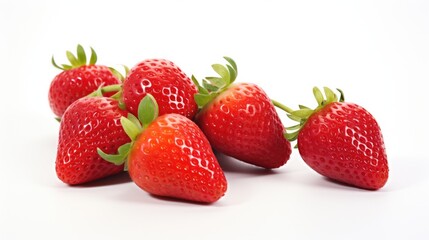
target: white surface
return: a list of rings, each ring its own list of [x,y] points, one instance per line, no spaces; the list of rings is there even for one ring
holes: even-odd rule
[[[427,92],[423,85],[429,78],[429,1],[308,1],[104,1],[8,1],[0,0],[0,59],[3,102],[0,127],[2,158],[0,181],[0,239],[88,239],[92,238],[117,239],[136,238],[151,239],[429,239],[427,224],[429,193],[427,137]],[[383,131],[391,170],[388,184],[379,191],[366,191],[335,184],[319,176],[305,165],[296,151],[284,167],[269,173],[229,159],[221,160],[230,184],[226,196],[213,205],[201,205],[155,198],[138,189],[125,175],[81,187],[67,187],[56,178],[54,167],[58,129],[48,105],[47,94],[50,82],[58,72],[49,63],[53,53],[60,63],[65,61],[65,50],[74,50],[77,43],[94,47],[99,54],[99,63],[113,65],[125,64],[131,66],[146,58],[162,57],[172,60],[188,74],[195,74],[200,78],[212,73],[210,64],[222,61],[222,56],[227,55],[237,60],[239,71],[238,81],[257,83],[273,98],[293,107],[300,103],[314,106],[311,91],[312,86],[338,87],[345,91],[346,99],[364,106],[376,117]]]

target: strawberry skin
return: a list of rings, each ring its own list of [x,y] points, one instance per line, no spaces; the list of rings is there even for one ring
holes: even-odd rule
[[[98,89],[98,87],[102,85],[106,86],[107,85],[120,84],[120,80],[112,74],[108,67],[100,65],[85,65],[80,67],[63,71],[55,77],[51,83],[49,91],[49,100],[50,106],[55,115],[61,117],[69,105],[78,99],[87,95]]]
[[[217,161],[208,141],[196,124],[184,116],[177,114],[166,114],[159,117],[154,121],[142,132],[134,143],[128,157],[128,171],[133,181],[142,189],[152,194],[160,196],[171,197],[193,201],[211,203],[216,201],[223,196],[227,189],[227,183],[224,174]]]
[[[270,100],[264,91],[256,85],[247,83],[241,83],[232,85],[218,96],[206,106],[202,110],[196,117],[196,121],[215,149],[225,154],[254,165],[270,169],[279,167],[285,164],[289,159],[291,152],[291,146],[284,136],[284,128],[274,107]]]
[[[108,68],[107,66],[101,65],[96,65],[97,59],[97,54],[92,47],[89,61],[87,61],[87,56],[83,47],[79,44],[77,45],[76,56],[68,50],[66,55],[70,63],[58,65],[52,56],[52,62],[53,66],[63,71],[52,80],[49,90],[49,94],[48,97],[50,106],[53,112],[57,117],[61,118],[68,106],[78,99],[86,96],[92,93],[100,87],[103,86],[121,84],[122,76],[116,76],[114,72],[118,72],[116,70]],[[111,96],[113,93],[106,93],[105,96]]]
[[[175,113],[183,115],[191,119],[194,117],[198,109],[194,99],[194,95],[197,91],[196,87],[181,69],[172,62],[168,60],[160,59],[149,59],[141,62],[131,69],[130,73],[126,78],[123,85],[123,101],[128,109],[132,114],[137,115],[139,103],[148,92],[155,97],[159,106],[159,115],[170,113]]]
[[[345,183],[362,188],[375,190],[384,186],[388,178],[389,171],[383,138],[380,128],[373,116],[367,110],[353,103],[336,102],[332,102],[310,116],[298,135],[298,148],[301,156],[306,163],[313,169],[320,174],[329,178]]]
[[[60,123],[60,129],[56,163],[56,172],[59,179],[68,184],[73,185],[85,183],[111,175],[118,173],[123,171],[123,166],[117,166],[102,159],[97,152],[97,147],[108,153],[114,153],[118,147],[130,141],[123,129],[120,122],[120,118],[127,115],[126,111],[120,109],[116,100],[105,97],[85,97],[77,100],[70,105],[65,112]]]

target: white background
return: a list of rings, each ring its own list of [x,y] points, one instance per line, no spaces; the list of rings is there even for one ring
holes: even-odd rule
[[[154,239],[428,239],[429,193],[427,123],[429,64],[429,1],[165,1],[46,1],[0,0],[0,26],[1,110],[0,239],[91,239],[124,239],[129,238]],[[229,159],[220,159],[229,183],[227,194],[215,204],[205,205],[156,198],[139,189],[125,174],[81,187],[68,187],[57,179],[54,168],[58,127],[47,101],[49,83],[59,71],[51,66],[50,59],[53,54],[59,62],[65,62],[65,50],[75,51],[77,43],[95,48],[99,56],[99,63],[114,66],[125,64],[131,67],[145,58],[166,58],[172,60],[188,74],[194,74],[200,78],[212,74],[211,63],[223,63],[222,56],[227,55],[235,59],[240,70],[237,81],[258,83],[271,97],[293,107],[302,104],[314,106],[312,86],[340,88],[346,93],[346,100],[362,105],[376,117],[383,131],[390,165],[390,177],[385,187],[378,191],[365,191],[330,182],[307,167],[295,151],[285,167],[269,172]],[[286,125],[291,124],[282,116]]]

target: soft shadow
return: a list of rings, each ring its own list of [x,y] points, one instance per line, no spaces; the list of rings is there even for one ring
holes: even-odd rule
[[[337,180],[322,176],[323,180],[330,184],[325,184],[325,186],[329,186],[332,188],[338,188],[351,190],[356,191],[366,191],[375,192],[378,190],[374,190],[366,189],[349,184],[342,182],[341,182]]]
[[[378,192],[382,193],[389,192],[402,191],[412,187],[421,186],[427,186],[425,185],[429,180],[429,176],[426,172],[426,166],[429,166],[428,163],[427,158],[422,157],[418,157],[402,158],[397,157],[389,160],[389,177],[385,185],[381,188],[377,190],[371,190],[360,188],[353,186],[334,180],[324,177],[320,177],[324,179],[318,179],[314,183],[314,185],[333,188],[342,189],[353,191]]]
[[[215,207],[224,206],[224,197],[215,202],[211,203],[205,203],[187,200],[172,197],[158,196],[147,192],[141,189],[137,186],[131,186],[124,191],[117,195],[118,200],[127,202],[135,204],[142,204],[154,206],[170,206],[183,207],[196,206],[196,207],[200,206]]]
[[[367,189],[359,187],[349,184],[333,179],[324,176],[320,176],[311,181],[311,184],[318,187],[333,189],[344,191],[359,192],[377,192],[381,190],[375,190]]]
[[[160,200],[166,202],[184,204],[196,205],[203,206],[211,206],[215,204],[213,203],[207,203],[199,202],[188,200],[176,198],[170,197],[160,196],[152,194],[148,194],[152,197],[158,200]]]
[[[82,188],[89,188],[102,187],[106,186],[123,184],[128,183],[132,181],[128,173],[129,172],[122,172],[117,174],[100,179],[90,182],[83,184],[73,186],[71,187]]]
[[[251,164],[246,163],[232,157],[223,154],[218,152],[215,152],[216,157],[223,171],[231,173],[236,173],[254,175],[269,175],[277,173],[271,169],[262,168]]]

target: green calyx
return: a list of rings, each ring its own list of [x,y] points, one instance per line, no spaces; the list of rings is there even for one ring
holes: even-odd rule
[[[122,84],[114,84],[112,85],[106,85],[108,86],[101,85],[93,92],[86,96],[89,97],[101,97],[106,93],[115,93],[109,97],[113,98],[119,102],[119,107],[124,110],[125,106],[122,100],[123,87]],[[125,76],[123,75],[117,70],[111,67],[109,67],[110,71],[119,79],[123,82],[126,76],[128,76],[129,72],[129,68],[127,66],[123,65],[125,72]]]
[[[93,92],[87,95],[87,97],[100,97],[104,96],[105,93],[115,93],[109,97],[113,98],[119,102],[119,107],[123,110],[125,110],[125,105],[123,101],[122,100],[122,84],[114,84],[112,85],[106,85],[108,86],[101,85]],[[111,67],[109,67],[110,70],[122,83],[127,75],[130,71],[130,70],[127,66],[123,65],[125,72],[125,76],[123,75],[117,70]]]
[[[115,77],[117,77],[122,83],[128,75],[130,71],[129,67],[125,66],[127,65],[122,65],[123,69],[124,67],[125,75],[121,74],[119,71],[112,67],[108,67],[109,69]]]
[[[111,96],[113,98],[117,100],[119,100],[120,99],[118,95],[118,93],[122,91],[122,84],[113,84],[115,85],[110,85],[104,86],[102,85],[97,88],[98,89],[86,96],[89,97],[99,97],[103,96],[104,93],[116,92],[115,94]]]
[[[138,117],[134,116],[133,114],[129,113],[127,117],[121,117],[120,121],[123,128],[125,132],[128,136],[130,138],[131,142],[125,144],[119,147],[117,154],[107,154],[97,147],[98,154],[105,160],[116,165],[120,165],[125,164],[124,170],[126,171],[128,169],[127,164],[127,158],[129,154],[132,147],[140,134],[158,117],[159,113],[159,109],[157,103],[155,99],[151,94],[147,94],[141,101],[138,108]]]
[[[122,84],[113,84],[115,85],[110,85],[104,86],[102,85],[98,87],[95,91],[87,95],[87,97],[100,97],[104,96],[105,93],[110,93],[114,92],[115,93],[109,97],[116,100],[117,100],[119,104],[119,108],[123,110],[127,109],[122,99],[122,93],[123,91]]]
[[[79,43],[77,46],[77,55],[75,55],[69,51],[66,52],[67,59],[68,59],[70,64],[64,64],[58,65],[55,61],[53,55],[51,61],[54,67],[55,67],[61,70],[68,70],[80,67],[80,66],[89,65],[94,65],[97,61],[97,55],[93,48],[91,46],[91,54],[88,64],[87,61],[87,57],[85,52],[83,48]]]
[[[202,85],[200,85],[197,79],[192,75],[192,80],[198,88],[198,93],[194,97],[197,104],[200,109],[210,102],[221,93],[227,89],[229,85],[230,85],[234,82],[238,74],[236,62],[231,58],[225,56],[224,59],[229,63],[224,66],[220,64],[213,64],[212,66],[213,70],[220,76],[214,77],[205,77],[202,81]]]
[[[340,95],[339,99],[337,96],[330,88],[324,87],[324,96],[320,89],[316,87],[313,88],[313,93],[317,102],[318,106],[314,109],[301,105],[299,105],[299,110],[294,110],[272,99],[273,104],[277,107],[283,110],[287,113],[288,118],[299,123],[297,124],[286,128],[285,138],[292,142],[296,140],[300,131],[307,121],[310,116],[316,112],[320,111],[322,109],[327,105],[333,102],[344,102],[344,96],[343,92],[338,88]]]

